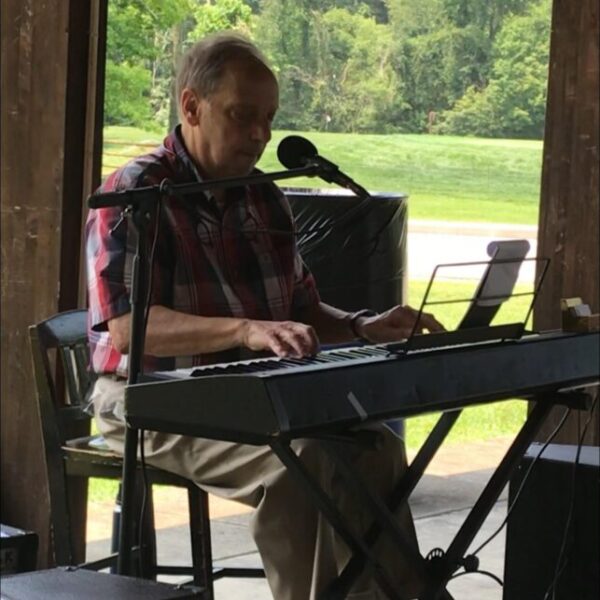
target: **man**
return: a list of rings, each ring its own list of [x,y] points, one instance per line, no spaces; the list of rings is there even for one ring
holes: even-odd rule
[[[416,310],[398,306],[381,315],[353,315],[321,303],[313,279],[297,252],[290,208],[275,185],[261,185],[165,199],[158,223],[145,351],[145,370],[166,369],[243,358],[249,351],[296,357],[316,354],[321,342],[344,342],[358,337],[379,342],[405,338],[414,325]],[[160,183],[165,177],[178,184],[251,174],[271,136],[271,124],[278,108],[278,82],[260,52],[244,38],[220,34],[199,42],[185,54],[177,79],[181,123],[154,152],[133,161],[106,179],[102,192]],[[274,597],[278,600],[304,600],[314,597],[342,569],[350,553],[268,448],[148,432],[145,438],[146,462],[192,479],[207,491],[257,507],[251,526]],[[93,368],[100,374],[92,398],[100,431],[114,450],[122,452],[124,436],[123,403],[130,325],[129,289],[133,246],[127,221],[116,208],[91,211],[86,227],[91,351]],[[351,446],[347,453],[373,488],[383,494],[389,492],[406,465],[403,442],[382,427],[383,449],[367,450]],[[335,467],[314,441],[298,440],[292,447],[361,532],[371,521],[349,492],[338,487]],[[390,577],[410,594],[415,577],[386,553]],[[366,576],[357,581],[353,598],[377,598],[377,586]],[[415,538],[407,507],[398,515],[409,539]],[[431,315],[425,315],[418,329],[438,330],[440,326]],[[378,550],[385,553],[386,541]]]

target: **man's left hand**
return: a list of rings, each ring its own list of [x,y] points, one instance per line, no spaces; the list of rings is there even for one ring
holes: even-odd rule
[[[419,333],[445,331],[444,327],[432,314],[423,312],[419,318],[419,312],[409,306],[396,306],[376,316],[359,317],[356,327],[357,332],[366,340],[376,343],[390,342],[408,338],[412,332]]]

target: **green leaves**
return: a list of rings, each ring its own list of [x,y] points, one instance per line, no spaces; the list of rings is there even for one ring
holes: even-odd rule
[[[270,60],[280,82],[280,109],[274,127],[290,129],[379,133],[400,132],[425,132],[517,137],[541,137],[544,120],[550,21],[550,0],[169,0],[110,0],[108,25],[106,121],[166,129],[174,125],[177,118],[171,83],[179,57],[192,43],[208,34],[224,30],[237,30],[254,39]]]
[[[216,0],[213,4],[208,4],[196,5],[194,12],[194,16],[196,24],[190,36],[192,42],[210,34],[225,30],[231,30],[236,29],[249,34],[250,32],[250,21],[252,10],[243,0]]]
[[[472,86],[452,109],[442,115],[442,123],[438,129],[442,132],[458,134],[489,135],[500,137],[539,138],[543,135],[549,51],[550,23],[549,18],[550,0],[542,0],[523,15],[512,15],[506,19],[493,47],[493,62],[489,85],[479,90]]]

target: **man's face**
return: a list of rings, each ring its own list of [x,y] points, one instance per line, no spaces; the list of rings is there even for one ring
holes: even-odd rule
[[[186,91],[181,95],[184,115],[184,135],[188,149],[200,167],[205,177],[212,178],[243,176],[250,173],[260,158],[271,135],[271,124],[278,107],[278,86],[272,74],[263,67],[249,62],[233,62],[228,65],[215,91],[209,97],[199,98],[190,90],[186,99]]]

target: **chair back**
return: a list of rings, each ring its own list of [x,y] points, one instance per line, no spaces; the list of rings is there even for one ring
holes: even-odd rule
[[[84,411],[88,396],[95,379],[94,375],[88,370],[89,354],[87,335],[87,311],[81,309],[67,311],[53,316],[29,328],[34,374],[36,383],[41,424],[51,425],[54,420],[57,427],[57,435],[62,445],[68,437],[73,435],[72,424],[83,421],[90,421],[90,416]],[[64,379],[64,396],[62,392],[62,383],[60,379]]]
[[[56,315],[29,327],[31,352],[36,388],[37,407],[42,436],[49,487],[52,537],[56,563],[60,565],[73,564],[74,556],[69,521],[69,501],[67,495],[64,447],[68,439],[89,435],[91,416],[85,412],[87,398],[95,379],[94,375],[88,371],[89,355],[87,335],[87,310],[71,310]]]

